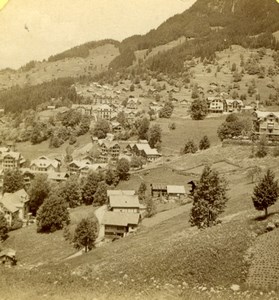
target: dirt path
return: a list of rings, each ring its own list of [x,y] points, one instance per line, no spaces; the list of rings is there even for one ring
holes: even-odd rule
[[[162,212],[157,214],[151,218],[147,218],[143,219],[142,224],[142,226],[147,227],[152,227],[164,221],[181,214],[185,212],[186,212],[190,211],[191,207],[191,204],[185,204],[187,205],[180,206],[176,208],[166,211]]]

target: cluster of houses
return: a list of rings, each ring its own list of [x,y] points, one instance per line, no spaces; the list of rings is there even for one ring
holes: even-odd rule
[[[226,113],[241,112],[245,107],[242,100],[236,99],[223,99],[223,97],[215,97],[211,96],[207,98],[208,109],[210,113]]]

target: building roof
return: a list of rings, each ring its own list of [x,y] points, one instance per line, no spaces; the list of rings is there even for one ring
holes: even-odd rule
[[[22,189],[14,193],[5,193],[1,199],[0,198],[0,203],[8,210],[13,213],[17,211],[24,206],[25,203],[29,201],[29,199],[28,195],[24,189]]]
[[[68,173],[66,172],[51,172],[49,173],[48,174],[48,179],[51,180],[62,181],[67,180],[68,176]]]
[[[152,184],[152,190],[167,190],[167,185],[161,184]]]
[[[232,103],[237,102],[239,105],[244,106],[243,101],[242,100],[234,99],[227,99],[225,100],[227,104],[234,104]]]
[[[159,154],[157,150],[158,149],[153,148],[155,149],[150,148],[149,149],[145,149],[141,150],[144,151],[146,155],[154,155],[161,156],[160,152]]]
[[[116,207],[123,208],[139,208],[140,204],[139,203],[138,196],[136,195],[127,195],[124,194],[120,195],[110,195],[109,198],[109,204],[111,208],[118,208]]]
[[[128,195],[132,196],[135,195],[136,191],[135,193],[135,190],[107,190],[107,196],[109,197],[113,195]]]
[[[277,118],[279,118],[279,112],[270,112],[256,111],[257,117],[261,119],[264,118],[265,118],[270,115],[273,115]]]
[[[124,213],[114,212],[107,211],[104,215],[104,219],[103,224],[106,225],[124,226],[128,226],[129,224],[134,225],[138,225],[140,217],[140,214],[136,213]]]
[[[184,186],[172,185],[167,185],[167,193],[170,194],[185,194],[185,188]]]
[[[54,168],[58,168],[59,164],[59,162],[55,159],[49,159],[49,158],[45,156],[42,156],[37,159],[31,161],[30,166],[34,165],[38,167],[39,168],[47,168],[52,165]]]

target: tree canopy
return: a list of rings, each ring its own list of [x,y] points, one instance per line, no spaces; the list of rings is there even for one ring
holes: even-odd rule
[[[37,213],[37,232],[53,232],[62,229],[66,225],[70,223],[69,213],[67,208],[68,206],[64,199],[58,196],[51,194],[44,202],[40,207]]]
[[[206,101],[198,99],[194,99],[192,103],[190,109],[190,114],[192,119],[195,120],[204,120],[208,113],[208,107]]]
[[[267,216],[268,211],[268,207],[274,205],[278,198],[278,181],[274,179],[276,178],[274,174],[271,170],[267,170],[266,174],[255,187],[253,192],[252,199],[255,208],[260,211],[265,211],[265,216]]]
[[[98,233],[97,231],[98,227],[96,222],[97,221],[86,218],[88,219],[82,219],[76,228],[73,241],[74,243],[75,248],[80,249],[85,248],[85,252],[87,252],[93,249]]]
[[[6,193],[13,193],[23,188],[24,186],[24,182],[22,172],[18,169],[13,169],[15,170],[9,169],[11,170],[5,170],[3,180],[3,192]]]
[[[41,174],[39,174],[35,176],[35,177],[32,181],[28,191],[30,199],[30,210],[34,216],[36,214],[39,208],[43,203],[44,201],[48,196],[50,192],[50,186],[47,180],[47,175]]]
[[[209,227],[215,224],[219,215],[224,211],[228,198],[226,193],[227,191],[227,184],[225,180],[219,176],[218,172],[213,170],[207,165],[204,169],[199,182],[196,187],[194,191],[193,198],[193,206],[191,212],[190,222],[192,226],[197,226],[200,228]]]

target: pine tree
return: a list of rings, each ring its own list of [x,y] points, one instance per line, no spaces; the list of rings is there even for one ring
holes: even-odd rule
[[[37,213],[37,232],[53,232],[61,229],[66,225],[70,224],[70,220],[69,213],[67,208],[67,204],[62,198],[55,195],[50,195],[44,202],[39,209]]]
[[[192,226],[197,226],[200,228],[209,227],[215,224],[219,215],[224,211],[228,198],[226,194],[227,191],[226,182],[223,178],[220,178],[217,171],[213,171],[210,167],[206,166],[203,171],[200,180],[195,189],[193,197],[193,206],[191,212],[190,222]]]
[[[7,238],[8,234],[8,224],[6,219],[3,213],[0,212],[0,241],[5,240]]]
[[[80,249],[81,249],[85,246],[85,252],[87,252],[93,248],[97,237],[97,225],[96,221],[93,221],[89,219],[82,219],[80,223],[77,226],[73,240],[75,248]]]
[[[265,217],[267,217],[268,209],[269,206],[273,205],[277,201],[278,195],[278,183],[277,179],[275,182],[275,177],[274,173],[270,170],[269,171],[268,169],[266,174],[255,187],[253,193],[252,199],[254,206],[256,210],[265,211]]]

